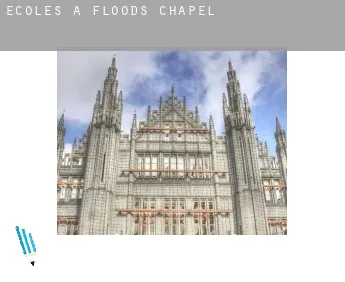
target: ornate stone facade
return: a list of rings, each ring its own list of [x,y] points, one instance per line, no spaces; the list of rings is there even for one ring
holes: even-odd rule
[[[65,130],[63,114],[58,125],[58,148],[57,233],[63,235],[123,235],[252,235],[287,234],[287,145],[286,136],[277,119],[276,139],[278,160],[269,155],[267,144],[260,141],[254,132],[250,106],[246,96],[242,97],[240,85],[230,61],[228,72],[227,95],[223,93],[223,109],[225,129],[225,136],[216,136],[212,115],[208,124],[200,120],[199,112],[197,107],[192,111],[188,108],[186,98],[178,99],[173,85],[167,99],[160,97],[158,109],[148,107],[146,120],[138,122],[134,113],[130,134],[122,134],[121,129],[123,106],[122,92],[118,91],[117,70],[114,57],[104,84],[103,95],[97,93],[92,120],[87,131],[79,140],[75,140],[71,153],[63,155]]]

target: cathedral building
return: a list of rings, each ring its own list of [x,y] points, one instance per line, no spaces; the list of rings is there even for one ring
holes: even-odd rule
[[[212,116],[209,117],[208,124],[200,119],[198,108],[189,108],[186,97],[178,99],[173,85],[167,97],[160,96],[157,109],[148,105],[146,120],[138,121],[134,112],[130,134],[122,133],[121,126],[124,106],[122,91],[118,90],[116,61],[114,57],[104,82],[104,90],[97,93],[91,122],[86,133],[80,138],[74,141],[71,153],[64,154],[64,139],[65,135],[64,114],[60,118],[57,129],[57,234],[63,235],[287,235],[287,144],[286,135],[277,118],[275,135],[277,159],[270,155],[266,142],[262,142],[255,133],[251,110],[247,97],[241,93],[240,85],[230,60],[228,66],[226,92],[223,96],[224,136],[217,136]]]

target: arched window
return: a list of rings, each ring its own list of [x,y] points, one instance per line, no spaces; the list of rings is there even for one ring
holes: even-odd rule
[[[60,199],[64,199],[66,195],[66,189],[64,188],[62,188],[60,194]]]
[[[271,197],[270,190],[268,189],[265,190],[265,195],[266,201],[270,202],[271,201]]]
[[[275,189],[276,197],[277,202],[281,202],[282,200],[281,194],[279,189],[277,188]]]
[[[72,189],[71,198],[74,199],[77,197],[77,188],[74,188]]]

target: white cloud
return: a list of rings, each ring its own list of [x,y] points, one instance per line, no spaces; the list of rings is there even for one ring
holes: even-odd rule
[[[247,94],[252,103],[255,95],[263,86],[262,78],[267,71],[275,67],[277,58],[273,52],[258,52],[253,56],[243,58],[244,52],[222,52],[214,59],[215,52],[179,52],[180,59],[189,59],[185,56],[192,56],[206,79],[202,82],[189,83],[188,87],[192,89],[200,89],[199,83],[203,83],[207,88],[204,104],[199,105],[202,120],[208,122],[210,112],[213,115],[218,136],[223,133],[222,99],[222,93],[226,91],[226,75],[229,57],[230,57],[241,84],[242,92]],[[89,124],[96,95],[98,89],[102,90],[104,80],[114,52],[58,52],[58,115],[65,109],[65,118]],[[155,76],[159,74],[160,70],[154,60],[155,52],[116,52],[119,86],[119,90],[123,90],[124,98],[128,95],[137,80]],[[134,110],[137,112],[137,121],[146,119],[147,105],[134,106],[125,102],[122,125],[124,133],[129,133]],[[157,96],[150,98],[153,104],[157,104],[159,95],[163,92],[168,94],[171,84],[175,81],[148,80],[149,86],[154,89]],[[192,91],[196,96],[187,98],[189,108],[193,109],[198,102],[200,93]]]
[[[252,107],[253,105],[253,99],[256,93],[261,90],[264,85],[263,82],[263,76],[269,71],[276,67],[277,57],[273,52],[257,52],[254,56],[244,57],[245,52],[222,52],[216,55],[216,59],[214,59],[216,52],[190,52],[189,55],[195,56],[195,59],[199,61],[199,67],[205,78],[204,84],[207,88],[205,100],[203,104],[199,105],[201,118],[204,122],[209,120],[209,115],[212,114],[215,124],[217,135],[221,135],[224,131],[223,123],[222,100],[222,93],[226,93],[226,85],[227,79],[226,75],[228,68],[228,63],[230,57],[231,59],[233,67],[236,70],[237,76],[240,82],[242,93],[247,95]],[[187,55],[180,53],[184,56]]]
[[[93,107],[98,89],[103,91],[103,84],[114,52],[58,52],[58,117],[65,108],[65,118],[85,123],[89,123],[91,119]],[[142,76],[154,76],[158,71],[153,58],[155,52],[116,52],[116,56],[118,72],[119,90],[122,90],[125,98],[129,93],[134,81]]]

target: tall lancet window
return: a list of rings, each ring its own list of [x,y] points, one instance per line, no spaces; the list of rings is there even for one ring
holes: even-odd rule
[[[179,169],[178,175],[179,177],[183,177],[184,175],[184,171],[183,173],[184,167],[184,160],[182,156],[179,156],[178,159],[178,171]]]
[[[74,199],[77,197],[77,188],[74,188],[72,189],[71,198]]]
[[[281,196],[280,189],[276,188],[275,191],[276,195],[276,199],[278,203],[281,202],[282,202],[282,197]]]
[[[265,195],[266,201],[270,202],[271,201],[271,197],[270,190],[269,189],[265,189]]]
[[[66,189],[64,188],[62,188],[60,194],[60,199],[64,199],[66,195]]]
[[[145,170],[149,170],[150,168],[150,156],[145,156]],[[150,172],[146,171],[145,172],[145,177],[149,177],[150,176]]]
[[[195,164],[196,166],[196,161],[194,156],[191,156],[190,159],[190,170],[194,170],[196,169]],[[191,177],[195,177],[195,173],[193,171],[191,174]]]
[[[175,170],[177,169],[176,164],[176,156],[171,156],[171,170]],[[173,171],[172,173],[172,177],[176,177],[177,175],[176,171]]]
[[[158,156],[154,155],[152,157],[152,170],[157,170],[157,157]],[[153,171],[152,173],[152,177],[157,177],[157,171]]]
[[[169,157],[170,156],[166,155],[162,158],[164,158],[163,163],[165,171],[166,170],[170,169],[169,168]],[[164,172],[164,177],[169,177],[169,172]]]
[[[140,156],[138,158],[138,169],[141,170],[144,168],[143,165],[143,158],[144,157]],[[142,176],[143,174],[140,170],[139,172],[139,176]]]

